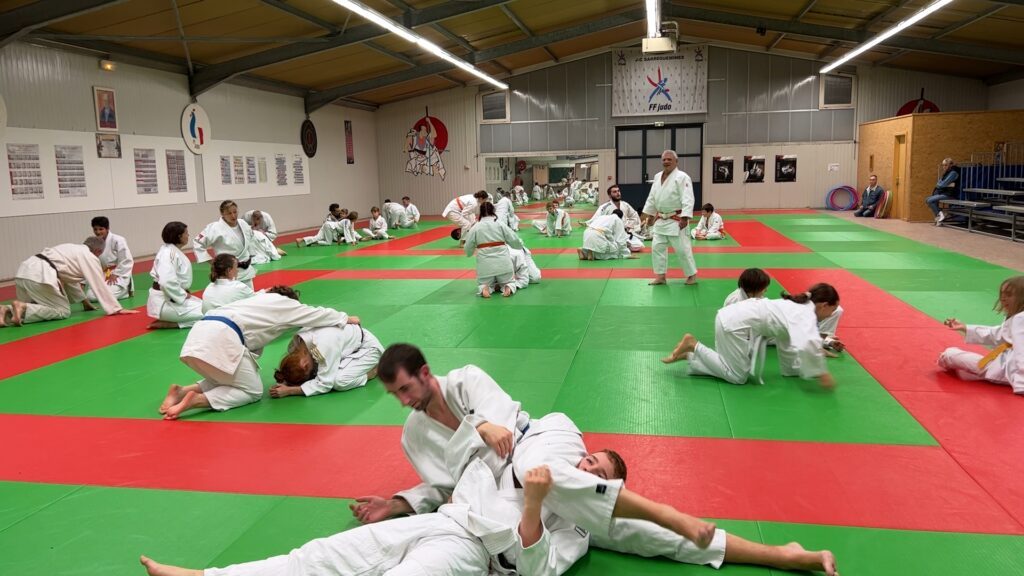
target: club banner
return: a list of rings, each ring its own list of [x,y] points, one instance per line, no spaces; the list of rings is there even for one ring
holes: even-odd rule
[[[612,82],[612,116],[662,115],[702,113],[707,112],[707,45],[681,45],[675,54],[643,54],[641,49],[626,49],[613,51]]]

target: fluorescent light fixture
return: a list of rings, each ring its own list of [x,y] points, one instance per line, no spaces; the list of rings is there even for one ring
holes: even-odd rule
[[[452,64],[461,69],[503,90],[508,90],[508,85],[490,76],[463,60],[453,55],[434,43],[418,35],[413,31],[399,24],[387,17],[353,0],[332,0],[337,4],[354,12],[358,15],[418,46],[425,51]]]
[[[661,14],[660,5],[660,0],[645,0],[647,33],[646,38],[656,38],[661,36],[660,29],[660,18]]]
[[[838,60],[824,67],[820,71],[821,74],[827,73],[869,50],[887,39],[900,33],[924,18],[951,3],[954,0],[937,0],[919,11],[910,17],[887,29],[858,47],[854,50],[848,53]]]

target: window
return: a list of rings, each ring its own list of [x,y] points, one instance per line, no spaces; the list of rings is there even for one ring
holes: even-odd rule
[[[842,74],[824,74],[820,76],[820,88],[819,109],[834,109],[853,108],[855,100],[855,91],[856,85],[854,76]]]
[[[509,114],[509,100],[507,91],[498,91],[482,94],[480,95],[481,113],[480,122],[485,124],[490,123],[507,123],[510,121]]]

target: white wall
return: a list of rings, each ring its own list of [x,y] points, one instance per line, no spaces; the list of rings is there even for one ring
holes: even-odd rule
[[[702,180],[703,184],[702,191],[703,200],[723,209],[756,208],[823,208],[825,195],[833,186],[850,185],[856,187],[856,164],[855,160],[856,144],[852,142],[837,142],[832,143],[816,143],[734,146],[725,145],[705,146],[703,160]],[[797,155],[797,180],[793,182],[775,183],[775,158],[777,154]],[[756,156],[765,156],[765,182],[743,184],[743,161],[745,155]],[[712,161],[715,156],[733,156],[734,181],[730,184],[712,184]],[[828,172],[828,164],[839,164],[838,171]]]
[[[180,138],[180,113],[189,100],[186,76],[122,64],[113,73],[102,72],[95,57],[14,43],[0,50],[0,94],[6,102],[9,127],[95,132],[95,116],[91,106],[93,85],[111,87],[116,90],[120,133]],[[246,202],[245,198],[235,198],[242,210],[259,207],[270,212],[281,230],[301,229],[318,224],[331,201],[363,211],[378,200],[375,114],[330,105],[311,116],[318,129],[319,145],[317,156],[310,160],[311,194]],[[200,97],[199,102],[210,115],[214,139],[299,144],[299,126],[305,117],[302,99],[223,84]],[[99,212],[83,211],[12,218],[0,213],[0,235],[5,249],[0,254],[0,278],[11,278],[22,260],[44,247],[63,242],[79,242],[90,232],[89,220]],[[152,255],[160,244],[159,233],[166,221],[182,220],[195,232],[218,217],[217,202],[207,202],[200,181],[197,204],[102,210],[111,219],[112,229],[125,236],[136,256]],[[345,164],[344,119],[353,120],[356,164]],[[9,194],[9,182],[0,182],[0,193]]]
[[[478,157],[478,137],[476,102],[477,87],[458,88],[382,106],[376,113],[377,152],[379,188],[378,201],[388,198],[396,200],[408,194],[423,214],[440,214],[453,197],[485,189],[485,172],[483,159]],[[408,155],[405,151],[406,135],[415,123],[427,113],[445,123],[449,137],[447,149],[440,155],[447,171],[444,181],[438,176],[413,175],[405,172]]]
[[[944,112],[985,110],[988,97],[988,88],[978,79],[871,66],[857,66],[857,86],[856,119],[857,124],[896,116],[900,107],[909,101],[918,99],[924,89],[924,98],[936,104]]]
[[[1000,84],[989,86],[988,91],[988,110],[1007,110],[1024,109],[1024,79],[1017,80]]]

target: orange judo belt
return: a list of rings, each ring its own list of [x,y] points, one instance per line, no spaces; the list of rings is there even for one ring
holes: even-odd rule
[[[500,246],[507,243],[503,241],[497,241],[495,242],[489,242],[478,244],[476,248],[484,248]]]
[[[979,360],[977,364],[979,369],[983,369],[1007,350],[1012,348],[1012,344],[1005,342],[1003,342],[994,348],[986,355]]]

